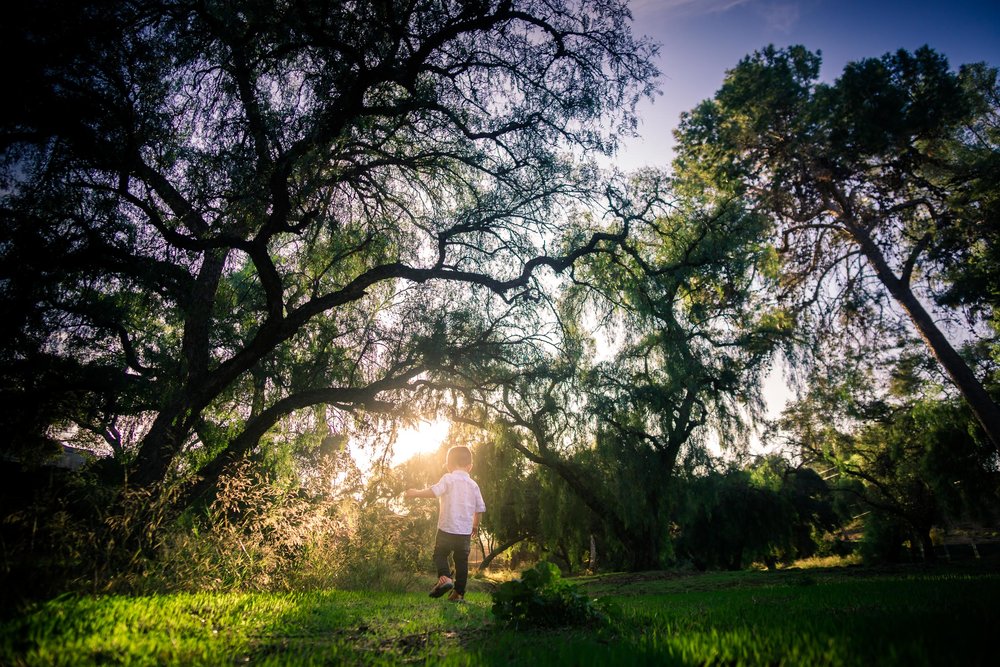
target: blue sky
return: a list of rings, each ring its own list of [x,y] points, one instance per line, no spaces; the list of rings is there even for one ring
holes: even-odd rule
[[[771,43],[779,47],[798,44],[823,53],[823,79],[835,79],[848,61],[877,56],[902,48],[912,50],[926,44],[946,55],[955,69],[962,63],[983,61],[1000,67],[1000,0],[901,1],[811,0],[631,0],[635,32],[648,35],[660,44],[661,96],[641,106],[641,138],[628,143],[616,162],[626,170],[646,165],[666,166],[670,158],[671,133],[681,112],[712,96],[721,84],[726,70],[733,67],[742,57]]]

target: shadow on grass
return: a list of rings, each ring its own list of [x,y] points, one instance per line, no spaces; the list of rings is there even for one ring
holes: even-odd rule
[[[492,630],[489,595],[470,592],[468,602],[461,604],[429,599],[426,594],[402,594],[329,591],[305,596],[295,608],[277,618],[258,635],[249,637],[242,661],[252,664],[400,664],[441,660],[444,656],[464,653],[482,641]]]

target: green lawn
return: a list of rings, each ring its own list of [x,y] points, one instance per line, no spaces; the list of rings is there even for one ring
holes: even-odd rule
[[[470,592],[468,604],[457,605],[415,593],[368,593],[339,591],[275,594],[182,594],[147,597],[72,597],[40,604],[0,626],[0,664],[26,665],[147,664],[438,664],[473,665],[765,665],[997,665],[1000,633],[1000,572],[980,566],[875,570],[859,569],[735,573],[610,575],[576,580],[607,607],[611,620],[604,626],[548,631],[494,626],[487,592]]]

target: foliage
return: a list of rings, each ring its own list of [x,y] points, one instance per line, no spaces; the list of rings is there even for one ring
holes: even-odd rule
[[[492,614],[497,620],[521,629],[587,624],[602,620],[606,617],[586,595],[573,584],[562,578],[558,567],[551,563],[543,561],[534,567],[522,572],[521,578],[502,583],[493,594]]]
[[[593,571],[615,567],[620,562],[613,550],[618,543],[609,532],[601,517],[597,516],[580,498],[564,479],[550,469],[539,467],[536,474],[539,498],[538,534],[536,541],[543,558],[557,565],[567,572]],[[584,453],[576,456],[573,461],[577,466],[586,467],[587,457]],[[591,553],[591,540],[598,542],[594,545],[596,553]],[[596,563],[589,560],[596,555]]]
[[[979,106],[974,123],[968,128],[967,141],[951,147],[946,156],[947,168],[956,172],[950,183],[961,184],[951,192],[950,206],[957,211],[952,224],[942,230],[940,246],[934,249],[935,260],[940,262],[947,277],[934,297],[944,305],[971,307],[975,316],[989,319],[995,334],[1000,333],[1000,292],[983,286],[1000,284],[1000,239],[997,226],[990,223],[1000,215],[1000,149],[1000,82],[995,69],[981,63],[963,66],[960,79]]]
[[[299,562],[287,585],[291,589],[323,590],[327,588],[368,591],[396,591],[423,588],[420,576],[430,561],[430,547],[433,543],[426,530],[399,516],[383,503],[362,503],[355,501],[348,501],[338,506],[336,516],[338,530],[314,536],[309,545],[309,550]]]
[[[811,470],[790,468],[785,460],[776,457],[766,457],[745,468],[710,473],[687,480],[684,486],[686,497],[677,519],[677,552],[700,569],[719,567],[736,570],[755,562],[762,562],[771,567],[814,555],[818,548],[817,537],[838,524],[827,485]]]
[[[881,364],[844,361],[828,368],[827,375],[811,374],[809,393],[787,407],[782,420],[790,444],[808,465],[823,469],[829,476],[841,476],[834,488],[854,509],[854,513],[865,516],[864,554],[874,561],[896,561],[902,557],[901,545],[906,540],[928,560],[934,557],[931,535],[933,527],[945,528],[964,522],[993,523],[1000,509],[996,454],[984,440],[967,405],[941,394],[935,384],[915,374],[912,358],[902,354],[901,361],[884,369]],[[889,375],[894,380],[884,384],[879,375]]]
[[[904,543],[911,534],[912,528],[905,523],[899,516],[883,512],[871,512],[864,517],[863,527],[864,531],[859,551],[864,563],[869,564],[900,563],[906,560],[903,553]]]
[[[21,481],[34,491],[4,505],[2,570],[5,596],[12,600],[41,598],[58,593],[90,591],[144,594],[184,591],[267,591],[331,587],[372,590],[410,588],[422,566],[429,561],[427,531],[397,515],[378,494],[377,480],[363,484],[349,455],[337,451],[311,471],[314,486],[325,476],[326,493],[312,493],[284,479],[265,475],[261,466],[242,465],[223,475],[212,498],[177,517],[171,509],[174,501],[170,493],[153,494],[141,488],[117,495],[118,503],[109,502],[110,491],[83,472],[65,472],[50,479],[48,487],[34,487],[35,478]]]
[[[0,663],[19,665],[173,664],[208,665],[236,662],[273,665],[317,665],[324,664],[397,665],[417,663],[435,665],[679,665],[723,663],[743,665],[802,664],[837,666],[929,664],[992,664],[1000,580],[991,568],[952,565],[930,571],[915,569],[868,571],[859,568],[801,571],[718,573],[692,576],[669,573],[645,578],[610,575],[577,582],[619,609],[608,627],[558,628],[526,632],[490,622],[490,600],[484,593],[470,592],[464,606],[428,600],[425,594],[331,591],[267,593],[189,593],[142,597],[61,597],[0,620]]]
[[[163,545],[144,567],[142,587],[148,591],[195,590],[240,591],[339,588],[349,590],[409,589],[423,561],[428,560],[425,533],[392,511],[377,495],[378,480],[330,483],[325,495],[310,497],[293,487],[289,489],[261,477],[248,465],[234,474],[224,475],[211,505],[199,516],[192,516],[165,533]],[[342,470],[354,465],[349,455],[340,454],[333,468]]]
[[[333,529],[328,505],[308,502],[244,466],[221,477],[217,494],[211,504],[201,513],[192,512],[167,530],[160,532],[157,550],[138,568],[119,572],[120,585],[128,583],[128,590],[145,592],[186,591],[271,590],[283,588],[313,539]]]
[[[170,508],[178,489],[167,489],[155,494],[146,489],[129,489],[122,493],[113,492],[91,469],[71,470],[53,467],[8,463],[2,467],[0,537],[4,546],[0,563],[0,592],[11,600],[41,598],[67,591],[99,591],[116,588],[127,589],[149,564],[166,531],[176,524]]]
[[[488,535],[482,569],[486,568],[497,556],[527,540],[541,541],[542,523],[550,519],[549,507],[543,508],[543,490],[539,470],[513,449],[505,439],[491,432],[482,432],[474,447],[476,461],[474,474],[485,498],[489,498],[488,511],[482,516],[480,536]]]
[[[617,213],[628,223],[630,234],[621,244],[582,259],[558,305],[559,353],[530,359],[511,369],[509,376],[476,392],[461,417],[490,426],[518,452],[558,477],[591,514],[584,517],[556,492],[547,508],[565,508],[586,526],[566,528],[562,544],[571,567],[583,541],[595,534],[605,538],[604,553],[619,556],[608,563],[636,569],[658,568],[668,560],[672,480],[681,457],[703,449],[713,430],[737,447],[747,444],[742,419],[762,408],[758,379],[785,333],[769,299],[773,253],[763,240],[763,220],[726,198],[674,190],[671,180],[652,170],[635,176],[630,186],[639,194],[616,201]],[[614,342],[611,355],[600,361],[594,353],[598,335]]]
[[[986,176],[996,167],[997,71],[980,64],[951,71],[945,58],[927,47],[849,63],[834,83],[819,82],[820,57],[799,46],[779,50],[771,46],[744,58],[728,75],[717,94],[683,117],[678,132],[677,176],[688,188],[730,191],[772,222],[772,238],[781,258],[782,294],[803,331],[829,341],[831,334],[850,332],[835,344],[877,341],[904,313],[973,410],[994,446],[1000,449],[1000,408],[987,391],[991,375],[969,367],[935,320],[940,316],[975,322],[977,315],[989,319],[993,279],[971,284],[970,275],[993,276],[997,240],[992,224],[982,224],[995,206],[997,181]],[[958,310],[928,310],[924,303],[947,293],[936,304]],[[982,327],[965,327],[970,336],[982,335]]]
[[[229,465],[269,449],[282,422],[317,420],[316,406],[329,406],[328,427],[341,433],[383,415],[397,417],[434,407],[433,382],[478,373],[522,343],[531,345],[536,297],[547,292],[537,273],[565,270],[581,256],[621,236],[616,223],[578,216],[610,185],[593,163],[635,129],[634,104],[653,92],[653,45],[632,35],[626,3],[523,0],[508,2],[256,2],[245,5],[197,1],[108,3],[49,0],[19,4],[3,25],[3,55],[31,64],[6,73],[19,103],[5,106],[0,123],[0,257],[4,319],[0,349],[4,427],[19,450],[44,447],[53,433],[112,453],[132,484],[150,488],[178,475],[201,479],[181,502],[210,488]]]

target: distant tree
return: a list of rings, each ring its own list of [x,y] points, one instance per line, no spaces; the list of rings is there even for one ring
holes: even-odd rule
[[[787,462],[783,462],[779,492],[784,500],[792,509],[794,517],[790,524],[790,542],[784,551],[777,554],[779,558],[786,561],[798,558],[807,558],[815,555],[820,547],[820,540],[824,534],[832,532],[842,524],[843,518],[838,510],[832,489],[817,471],[809,467],[791,467]]]
[[[402,414],[429,377],[444,377],[483,358],[502,358],[525,334],[543,270],[564,271],[582,256],[619,239],[622,230],[576,220],[569,242],[560,230],[604,188],[588,156],[611,154],[620,136],[634,129],[633,104],[653,88],[652,46],[632,37],[626,3],[548,0],[243,3],[159,0],[107,3],[50,1],[23,2],[6,14],[1,40],[6,62],[4,88],[12,93],[0,119],[0,301],[5,315],[0,332],[0,380],[7,439],[32,447],[54,428],[101,438],[127,467],[129,485],[153,486],[181,473],[211,483],[226,466],[254,454],[280,422],[321,404],[347,415]]]
[[[882,557],[895,558],[903,538],[920,547],[926,559],[934,559],[931,530],[964,520],[992,521],[998,506],[997,459],[993,448],[983,439],[966,404],[937,394],[910,375],[913,368],[906,356],[891,386],[896,393],[879,390],[880,382],[858,367],[840,366],[826,377],[812,376],[809,393],[788,407],[782,417],[783,428],[806,463],[857,483],[839,484],[838,491],[849,495],[866,513],[866,538]]]
[[[490,431],[479,431],[478,436],[469,439],[475,458],[473,474],[484,496],[488,501],[488,508],[481,521],[482,532],[480,536],[484,551],[484,558],[478,569],[485,570],[500,556],[525,541],[539,542],[540,530],[539,525],[543,518],[540,505],[541,485],[536,468],[513,448],[503,434]]]
[[[718,567],[737,570],[755,561],[774,567],[779,563],[813,555],[816,549],[815,534],[834,528],[837,521],[828,487],[814,472],[806,468],[792,468],[783,458],[770,456],[761,458],[745,468],[735,468],[721,472],[712,471],[686,479],[684,486],[685,497],[678,515],[677,556],[689,559],[699,568]]]
[[[740,61],[715,96],[684,116],[677,132],[679,143],[676,168],[682,179],[737,193],[774,222],[773,234],[783,260],[785,293],[802,307],[819,305],[847,318],[879,312],[886,293],[907,316],[970,406],[995,447],[1000,448],[1000,409],[977,375],[949,341],[924,303],[937,295],[939,305],[978,305],[991,318],[996,298],[988,296],[996,277],[997,236],[990,216],[996,211],[997,113],[996,70],[970,65],[955,74],[942,56],[927,47],[848,64],[834,84],[818,83],[820,57],[799,46],[781,50],[769,47]],[[826,332],[830,322],[814,325]]]

